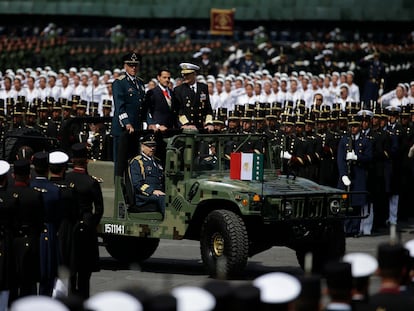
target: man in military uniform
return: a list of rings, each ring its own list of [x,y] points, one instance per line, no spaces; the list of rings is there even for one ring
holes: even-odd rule
[[[80,214],[79,203],[77,202],[74,190],[74,184],[65,181],[65,174],[69,158],[66,153],[59,151],[54,151],[49,154],[49,161],[50,181],[59,188],[61,200],[62,220],[58,232],[60,259],[60,265],[64,266],[69,271],[71,267],[73,267],[74,260],[73,253],[73,237],[74,239],[73,231]]]
[[[49,154],[46,152],[38,152],[33,155],[32,161],[37,176],[31,180],[30,185],[33,189],[40,189],[42,195],[44,206],[44,229],[41,234],[40,239],[40,285],[39,294],[42,295],[51,296],[56,276],[57,277],[59,261],[58,239],[57,234],[61,221],[63,212],[61,202],[62,204],[59,188],[50,181],[48,180],[49,166],[48,168],[49,158]]]
[[[35,190],[29,187],[30,175],[30,162],[26,160],[18,160],[14,162],[14,170],[13,174],[14,180],[14,185],[8,188],[8,197],[11,198],[10,203],[14,205],[13,240],[13,247],[12,251],[14,258],[14,275],[15,275],[10,293],[10,301],[13,301],[19,297],[37,294],[37,288],[36,284],[39,280],[40,271],[39,252],[39,244],[40,234],[43,228],[43,214],[44,209],[42,195],[40,189]]]
[[[351,116],[349,122],[350,127],[350,132],[342,137],[339,143],[338,148],[337,162],[340,179],[338,184],[338,188],[343,189],[348,189],[351,191],[367,191],[367,177],[368,165],[372,159],[372,144],[370,139],[362,135],[361,130],[361,122],[359,116]],[[368,204],[368,199],[367,194],[355,194],[351,196],[351,205],[354,209],[355,215],[359,215],[362,208]],[[355,236],[359,235],[360,231],[360,221],[356,220],[350,220],[346,222],[346,232],[348,235]]]
[[[212,116],[213,112],[211,107],[207,85],[196,81],[196,71],[199,70],[199,66],[189,63],[181,63],[180,66],[182,75],[184,79],[184,83],[174,89],[173,102],[173,106],[177,107],[178,111],[179,121],[181,128],[186,129],[200,129],[205,128],[211,133],[214,129],[212,122]]]
[[[142,129],[142,123],[146,117],[146,113],[144,104],[145,88],[143,80],[137,76],[139,66],[142,60],[140,55],[136,53],[129,53],[124,56],[123,59],[125,74],[117,78],[113,83],[113,96],[115,109],[112,124],[113,145],[115,168],[116,168],[118,145],[119,137],[124,130],[131,134],[136,130]]]
[[[12,243],[11,245],[12,237],[13,210],[6,192],[7,188],[8,177],[7,175],[10,169],[9,163],[3,160],[0,160],[0,310],[6,310],[8,305],[10,286],[10,282],[13,277],[12,268],[11,264],[13,259],[12,252]]]
[[[72,146],[72,153],[73,171],[67,174],[66,179],[66,183],[74,185],[76,197],[78,198],[79,212],[74,230],[73,243],[73,261],[70,270],[70,287],[71,293],[75,293],[84,298],[90,297],[90,283],[91,273],[99,270],[99,255],[98,242],[96,228],[99,223],[104,211],[102,191],[99,180],[87,173],[87,149],[85,144],[77,143]]]
[[[381,285],[378,292],[370,297],[369,306],[366,310],[393,310],[397,311],[414,309],[414,301],[412,297],[401,291],[401,285],[408,266],[408,250],[398,243],[383,243],[378,246],[377,252],[378,268],[378,273],[381,279]]]
[[[148,134],[141,138],[141,154],[131,160],[129,166],[128,171],[130,180],[135,192],[135,204],[138,208],[152,203],[156,204],[159,211],[164,215],[165,211],[164,175],[163,168],[158,160],[154,156],[156,149],[156,145],[155,136],[152,134]]]

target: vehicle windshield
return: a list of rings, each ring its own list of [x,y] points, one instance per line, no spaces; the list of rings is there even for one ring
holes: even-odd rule
[[[264,169],[274,167],[274,162],[272,166],[272,158],[271,156],[272,150],[269,150],[266,136],[257,134],[241,134],[237,135],[231,134],[200,134],[195,136],[193,147],[192,145],[193,172],[216,171],[229,171],[231,159],[235,161],[235,157],[232,157],[232,153],[240,153],[256,155],[262,155],[261,158]]]

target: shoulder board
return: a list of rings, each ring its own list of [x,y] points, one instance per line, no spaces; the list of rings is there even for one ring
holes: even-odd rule
[[[62,184],[55,184],[58,188],[63,188],[61,189],[66,188],[69,186]]]
[[[91,175],[91,177],[97,181],[99,183],[103,183],[103,179],[98,177],[94,176]]]
[[[159,158],[154,156],[154,159],[159,162],[161,161]]]
[[[138,155],[131,160],[139,160],[137,161],[142,160],[143,156],[142,158],[142,155]]]
[[[43,188],[33,187],[34,190],[42,193],[46,193],[47,191],[47,190]]]
[[[127,76],[125,75],[121,75],[116,79],[118,80],[122,80]]]

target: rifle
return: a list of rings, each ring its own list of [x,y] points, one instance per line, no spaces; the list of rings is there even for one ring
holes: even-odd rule
[[[353,148],[353,144],[352,135],[349,135],[348,138],[348,147],[347,152],[352,152]],[[352,160],[347,160],[347,174],[348,178],[351,178],[351,168]],[[350,185],[349,185],[345,187],[347,187],[347,192],[350,192]]]

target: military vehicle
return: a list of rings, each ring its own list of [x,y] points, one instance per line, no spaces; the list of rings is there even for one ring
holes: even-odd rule
[[[91,174],[101,177],[106,173],[102,186],[105,203],[105,213],[99,226],[99,232],[110,255],[123,262],[141,261],[150,257],[157,248],[160,239],[187,239],[200,241],[201,256],[208,273],[213,276],[222,275],[228,276],[241,274],[249,257],[275,246],[286,246],[296,251],[299,263],[303,266],[305,253],[313,252],[314,269],[319,269],[326,260],[340,257],[345,252],[345,241],[343,221],[351,210],[349,206],[349,193],[329,187],[319,185],[307,179],[292,176],[280,175],[276,165],[280,152],[273,147],[264,135],[244,134],[239,135],[188,133],[183,132],[166,139],[165,172],[166,211],[164,217],[151,206],[134,207],[134,191],[127,173],[128,160],[138,153],[138,138],[130,134],[121,137],[117,171],[113,177],[114,168],[112,162],[90,162],[89,169]],[[230,169],[229,145],[236,146],[235,152],[243,151],[262,155],[263,175],[255,180],[238,180],[230,178]]]

